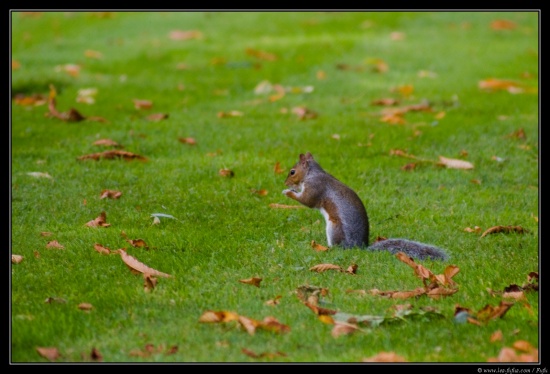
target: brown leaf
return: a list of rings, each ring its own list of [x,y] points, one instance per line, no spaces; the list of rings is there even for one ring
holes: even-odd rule
[[[380,98],[382,99],[378,99],[371,101],[371,105],[388,106],[394,106],[399,104],[399,100],[392,98]]]
[[[218,118],[224,118],[239,117],[244,115],[244,113],[236,110],[233,110],[225,112],[223,111],[218,112],[217,115]]]
[[[503,19],[499,19],[497,20],[493,20],[490,24],[491,29],[496,30],[511,30],[516,28],[516,23],[512,21]]]
[[[224,168],[219,170],[219,175],[223,177],[229,177],[229,178],[234,176],[234,172],[232,170]]]
[[[168,278],[173,277],[169,274],[161,272],[149,267],[142,263],[132,256],[127,254],[125,250],[120,250],[119,253],[122,259],[127,266],[131,269],[136,271],[140,273],[146,273],[152,276],[158,276]]]
[[[251,192],[260,196],[266,196],[268,193],[268,191],[264,189],[256,190],[258,189],[251,189]]]
[[[294,209],[298,208],[300,209],[305,207],[302,205],[290,205],[274,203],[268,204],[270,205],[268,206],[272,208],[289,209]]]
[[[520,226],[493,226],[485,231],[481,236],[481,237],[485,237],[486,235],[496,233],[502,233],[500,232],[507,233],[515,232],[520,233],[525,233],[529,232],[528,230],[524,229]]]
[[[144,291],[147,292],[151,292],[156,286],[156,285],[158,282],[157,278],[147,273],[143,273],[144,283]]]
[[[497,330],[492,334],[490,338],[490,342],[495,342],[504,340],[503,339],[503,334],[501,330]]]
[[[525,87],[521,84],[510,80],[506,80],[493,78],[488,79],[484,80],[478,82],[478,87],[483,90],[491,92],[504,90],[510,93],[522,93],[525,91]]]
[[[452,289],[440,287],[436,287],[436,288],[431,289],[425,294],[430,297],[436,299],[440,298],[442,296],[449,296],[457,292],[459,290],[457,289]]]
[[[202,314],[199,318],[199,322],[204,323],[219,323],[223,322],[236,321],[239,317],[237,313],[232,312],[220,311],[216,311],[208,310]]]
[[[347,268],[345,272],[351,274],[356,274],[356,273],[358,266],[357,264],[353,264],[351,265]]]
[[[133,100],[135,109],[139,110],[144,109],[151,109],[153,105],[152,101],[149,100],[135,99]]]
[[[18,264],[22,262],[23,258],[24,257],[20,255],[12,254],[11,257],[11,263],[14,264]]]
[[[403,357],[399,355],[398,355],[394,352],[381,352],[377,354],[368,358],[364,358],[360,361],[365,362],[407,362],[407,360]]]
[[[277,58],[277,56],[271,53],[266,52],[264,51],[256,50],[251,48],[247,48],[246,50],[246,54],[259,59],[269,61],[275,61]]]
[[[245,329],[250,335],[254,335],[259,325],[260,327],[261,322],[247,317],[242,316],[238,316],[238,321]]]
[[[323,272],[329,270],[333,270],[344,271],[340,266],[332,264],[319,264],[314,266],[309,269],[310,271]]]
[[[122,148],[122,146],[120,144],[113,140],[109,139],[101,139],[92,143],[93,145],[100,146],[109,147]]]
[[[501,301],[499,305],[495,307],[488,304],[483,308],[476,313],[476,317],[479,321],[484,322],[495,319],[504,317],[505,313],[515,304],[511,302]]]
[[[93,220],[86,223],[85,226],[92,227],[108,227],[112,225],[107,223],[106,222],[106,212],[104,211],[102,211],[98,217]]]
[[[178,140],[182,143],[190,145],[196,145],[197,143],[195,139],[191,137],[179,137]]]
[[[312,240],[311,242],[311,246],[314,250],[319,251],[325,251],[329,250],[329,248],[325,246],[319,244],[314,241],[316,240]]]
[[[313,119],[317,118],[318,114],[315,112],[305,107],[301,106],[297,107],[292,108],[292,113],[293,113],[301,120]]]
[[[64,249],[64,246],[60,244],[57,240],[54,240],[47,243],[46,248]]]
[[[316,305],[308,302],[304,302],[304,305],[311,309],[316,315],[335,315],[337,312],[337,310],[335,310],[319,307]]]
[[[244,348],[242,348],[242,352],[248,356],[254,358],[269,358],[282,357],[286,357],[287,355],[281,352],[273,352],[275,353],[268,352],[264,352],[260,354],[256,354],[256,353],[248,349]]]
[[[473,164],[469,162],[464,160],[447,158],[442,156],[439,156],[439,160],[438,165],[448,167],[446,168],[460,169],[464,169],[466,170],[475,168]]]
[[[469,227],[465,228],[464,231],[472,233],[477,233],[481,232],[481,228],[479,226],[475,226],[473,229]]]
[[[169,118],[169,114],[161,113],[155,113],[147,116],[146,119],[151,120],[149,121],[157,122]]]
[[[85,311],[89,311],[93,309],[93,308],[92,304],[88,303],[80,303],[78,306],[78,308]]]
[[[280,323],[276,318],[271,316],[267,316],[261,322],[260,327],[264,330],[265,330],[278,333],[286,333],[290,331],[290,327],[287,325]]]
[[[130,239],[125,240],[132,245],[134,247],[147,248],[147,249],[149,248],[143,239],[134,239],[136,240]]]
[[[184,31],[180,30],[173,30],[169,32],[169,38],[172,40],[182,41],[194,39],[202,39],[203,37],[203,33],[197,30],[188,30]]]
[[[98,252],[102,254],[104,254],[108,255],[112,253],[118,253],[117,251],[113,251],[108,248],[101,245],[97,243],[94,244],[94,249]]]
[[[243,279],[239,280],[239,282],[246,284],[252,285],[258,287],[260,287],[260,283],[262,280],[262,278],[252,277],[253,278]]]
[[[78,157],[78,160],[92,159],[96,160],[103,159],[111,159],[122,158],[126,160],[130,160],[137,159],[142,161],[146,161],[147,159],[146,157],[129,152],[120,150],[110,150],[104,152],[96,153],[85,155]]]
[[[393,299],[403,299],[414,298],[421,295],[426,293],[426,292],[425,288],[419,287],[414,290],[408,291],[387,291],[381,296],[389,296]]]
[[[275,298],[268,300],[264,303],[265,305],[274,306],[279,304],[280,303],[279,301],[282,297],[281,295],[277,295]]]
[[[47,237],[52,235],[52,233],[50,232],[41,232],[40,235],[44,237]]]
[[[56,347],[36,347],[37,352],[43,357],[50,361],[56,361],[59,357],[60,359],[61,355]]]
[[[285,168],[284,170],[280,165],[279,161],[277,161],[274,167],[274,170],[275,174],[281,174],[285,172]]]
[[[122,192],[113,190],[103,189],[100,195],[100,199],[108,198],[115,199],[119,199],[122,194]]]
[[[336,338],[342,335],[349,335],[357,331],[359,326],[352,324],[339,321],[335,321],[333,329],[331,331],[331,335],[335,338]]]
[[[93,347],[90,355],[90,359],[93,361],[97,362],[101,362],[103,361],[103,357],[99,351],[94,347]]]

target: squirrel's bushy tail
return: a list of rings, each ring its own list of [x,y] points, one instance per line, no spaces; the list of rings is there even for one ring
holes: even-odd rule
[[[428,258],[434,260],[447,260],[449,256],[447,254],[443,249],[430,245],[405,239],[386,239],[374,243],[366,248],[370,250],[383,250],[388,251],[393,254],[400,252],[402,252],[411,257],[422,260]]]

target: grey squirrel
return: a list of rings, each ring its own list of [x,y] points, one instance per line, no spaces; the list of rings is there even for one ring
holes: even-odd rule
[[[423,259],[445,260],[449,257],[446,252],[440,248],[434,246],[405,239],[397,238],[378,241],[369,246],[369,222],[367,213],[363,203],[356,193],[349,187],[324,170],[314,159],[311,153],[301,154],[298,161],[289,172],[285,182],[289,189],[283,190],[283,194],[310,208],[319,209],[326,221],[326,234],[329,247],[338,246],[345,248],[359,247],[371,250],[384,250],[394,254],[401,251],[412,258]]]

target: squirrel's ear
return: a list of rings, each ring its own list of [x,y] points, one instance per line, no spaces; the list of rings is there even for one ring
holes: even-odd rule
[[[309,152],[307,152],[305,158],[309,160],[309,159],[313,159],[313,157],[311,153]]]
[[[305,158],[304,154],[300,154],[299,156],[299,160],[302,161],[304,161],[306,157]]]

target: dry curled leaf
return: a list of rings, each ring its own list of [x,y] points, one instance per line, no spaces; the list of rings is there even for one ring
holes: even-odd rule
[[[120,150],[112,150],[103,152],[84,155],[77,158],[79,160],[91,159],[95,160],[104,159],[114,159],[121,158],[127,160],[132,160],[136,159],[141,161],[145,161],[148,159],[143,156],[129,152]]]
[[[100,198],[101,199],[107,198],[116,199],[120,198],[123,192],[112,190],[105,189],[101,191]]]
[[[102,212],[101,212],[99,216],[93,220],[90,221],[85,224],[85,226],[92,227],[109,227],[111,224],[106,223],[106,212],[104,211]]]
[[[178,141],[184,144],[192,145],[196,145],[197,144],[196,140],[192,137],[180,137],[179,136]]]
[[[64,249],[64,246],[60,244],[57,240],[54,240],[47,243],[46,248]]]
[[[407,362],[407,360],[403,357],[393,352],[381,352],[369,358],[364,358],[363,357],[362,362]]]
[[[239,280],[240,283],[252,285],[258,287],[260,287],[260,284],[263,278],[253,277],[252,278],[244,279]]]
[[[62,356],[60,354],[58,349],[54,347],[36,347],[37,352],[43,357],[50,361],[55,361]]]
[[[316,240],[312,240],[311,242],[311,246],[314,250],[319,251],[325,251],[329,250],[329,248],[325,246],[319,244],[314,241]]]
[[[17,264],[22,262],[24,256],[13,254],[11,256],[11,263],[13,264]]]
[[[239,319],[239,315],[234,312],[220,311],[216,311],[208,310],[203,313],[199,318],[199,322],[204,323],[219,323],[224,322],[235,321]]]
[[[165,273],[159,271],[149,267],[142,263],[132,256],[127,254],[125,250],[121,249],[119,252],[121,258],[124,262],[130,269],[139,273],[144,273],[148,274],[152,276],[158,276],[167,278],[171,278],[172,275]]]
[[[304,208],[304,206],[302,205],[290,205],[274,203],[272,203],[268,205],[272,208],[289,209]]]
[[[102,254],[104,254],[108,255],[112,253],[118,253],[117,251],[113,251],[108,248],[101,245],[97,243],[94,244],[94,249],[98,252]]]
[[[146,243],[143,239],[127,239],[126,241],[134,247],[145,248],[149,248]]]
[[[92,143],[93,145],[100,146],[109,147],[122,148],[122,146],[120,144],[113,140],[109,139],[100,139]]]
[[[332,264],[319,264],[314,266],[309,269],[311,271],[322,272],[330,270],[344,271],[340,266]]]
[[[80,310],[89,311],[93,309],[93,308],[92,304],[88,303],[80,303],[78,306],[78,307]]]
[[[523,234],[528,232],[529,231],[525,229],[520,226],[493,226],[485,231],[480,237],[484,237],[489,234],[498,233],[508,233],[515,232]]]
[[[219,175],[223,177],[229,177],[229,178],[234,176],[234,172],[232,170],[228,169],[220,169],[219,171]]]

